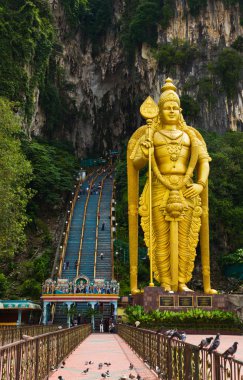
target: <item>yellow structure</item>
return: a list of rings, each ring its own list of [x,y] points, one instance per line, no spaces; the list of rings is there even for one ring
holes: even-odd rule
[[[140,113],[146,120],[146,124],[138,129],[129,140],[127,152],[128,174],[128,202],[129,224],[130,274],[131,294],[140,293],[137,284],[138,256],[138,212],[141,217],[141,223],[150,260],[150,286],[154,286],[153,279],[155,278],[166,291],[191,291],[186,285],[191,279],[199,236],[201,249],[204,291],[208,294],[216,294],[217,290],[211,289],[210,280],[209,245],[208,204],[208,186],[209,164],[210,159],[204,140],[199,132],[185,123],[180,106],[180,100],[176,92],[176,88],[169,77],[162,89],[158,105],[149,96],[140,108]],[[139,177],[139,170],[148,165],[148,178],[140,198],[138,193]]]

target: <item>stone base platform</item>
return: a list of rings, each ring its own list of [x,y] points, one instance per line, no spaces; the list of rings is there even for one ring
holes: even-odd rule
[[[185,311],[194,308],[198,308],[208,310],[212,310],[216,309],[228,311],[231,309],[228,299],[227,295],[223,294],[211,295],[207,295],[203,293],[197,292],[177,292],[173,293],[165,292],[162,288],[158,287],[144,287],[144,293],[138,294],[133,296],[133,305],[140,305],[144,307],[145,311],[160,309],[158,310],[164,310]]]

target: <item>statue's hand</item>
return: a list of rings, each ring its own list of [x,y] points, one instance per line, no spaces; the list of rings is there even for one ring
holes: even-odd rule
[[[149,149],[151,149],[151,156],[154,152],[153,141],[147,137],[143,142],[142,141],[140,145],[143,155],[146,157],[144,158],[148,158],[149,154]]]
[[[200,184],[189,184],[188,183],[187,188],[183,194],[185,198],[192,198],[200,194],[203,190],[203,186]]]

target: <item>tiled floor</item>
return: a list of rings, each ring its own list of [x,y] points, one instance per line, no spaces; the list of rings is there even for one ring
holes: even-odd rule
[[[125,374],[128,380],[130,374],[134,375],[136,379],[138,373],[143,380],[153,380],[158,379],[156,375],[152,373],[122,339],[116,334],[105,334],[92,334],[66,359],[64,368],[60,368],[51,374],[49,378],[52,380],[57,380],[60,375],[62,376],[64,380],[78,380],[82,379],[91,380],[98,380],[102,379],[101,374],[109,370],[111,376],[107,379],[118,380]],[[111,362],[110,366],[103,365],[102,369],[98,369],[98,363]],[[85,361],[91,361],[95,363],[90,365],[85,365]],[[134,365],[134,369],[130,371],[129,366],[131,362]],[[89,367],[89,370],[87,374],[81,372]]]

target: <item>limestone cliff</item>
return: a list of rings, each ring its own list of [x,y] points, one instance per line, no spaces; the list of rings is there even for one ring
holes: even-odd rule
[[[130,135],[142,122],[138,111],[141,103],[149,94],[158,101],[161,85],[169,72],[168,68],[161,66],[155,58],[150,46],[144,43],[136,48],[134,63],[129,65],[121,40],[121,21],[126,11],[126,0],[114,0],[112,21],[105,34],[99,41],[98,53],[93,54],[91,42],[87,41],[84,49],[82,30],[78,29],[74,32],[67,19],[59,0],[49,0],[56,26],[59,43],[62,47],[62,52],[56,55],[56,62],[64,69],[65,83],[71,85],[66,87],[65,93],[75,110],[76,115],[61,125],[52,132],[52,137],[64,138],[70,140],[79,156],[84,156],[91,151],[102,153],[120,143],[125,137]],[[230,47],[237,38],[242,35],[243,29],[240,23],[240,12],[238,3],[226,9],[223,2],[218,0],[209,0],[206,8],[196,17],[192,16],[188,10],[188,6],[185,0],[177,0],[174,15],[166,29],[158,25],[158,45],[168,43],[177,38],[188,41],[201,50],[200,54],[185,67],[177,65],[173,68],[173,78],[180,94],[185,94],[198,101],[199,109],[197,115],[192,115],[187,121],[193,123],[194,127],[222,132],[228,130],[241,130],[243,119],[243,99],[242,86],[240,82],[235,96],[230,99],[221,87],[217,85],[220,79],[214,78],[215,86],[210,89],[213,102],[209,102],[209,96],[200,97],[200,79],[206,77],[209,81],[208,63],[213,61],[217,53],[225,47]],[[36,111],[32,126],[35,134],[43,134],[45,119],[40,106]]]

